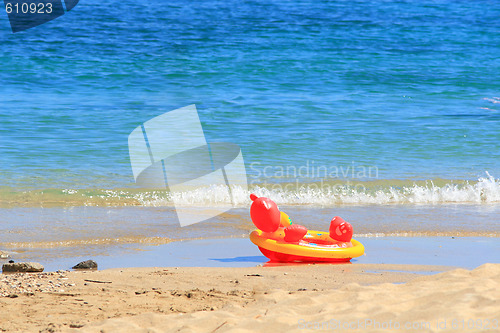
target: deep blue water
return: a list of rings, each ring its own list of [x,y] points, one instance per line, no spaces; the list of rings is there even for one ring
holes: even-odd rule
[[[333,1],[309,0],[287,1],[82,1],[71,12],[47,24],[16,34],[11,33],[6,13],[0,14],[0,185],[17,188],[126,187],[134,183],[128,155],[127,138],[131,131],[145,121],[168,111],[195,103],[208,141],[227,141],[240,144],[250,175],[252,162],[264,166],[303,166],[309,161],[325,166],[375,166],[381,179],[476,179],[488,171],[497,179],[500,175],[500,1],[381,1]]]

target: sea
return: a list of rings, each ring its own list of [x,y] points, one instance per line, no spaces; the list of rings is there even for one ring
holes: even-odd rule
[[[355,237],[379,244],[397,240],[398,244],[461,239],[483,243],[474,256],[490,255],[488,261],[499,261],[500,207],[500,2],[491,0],[336,0],[172,1],[82,0],[75,8],[55,20],[23,32],[12,33],[6,13],[0,14],[0,248],[17,260],[37,260],[54,268],[70,259],[104,258],[105,267],[149,265],[253,264],[266,261],[246,237],[253,228],[249,215],[250,192],[273,199],[295,222],[316,230],[328,230],[330,220],[339,214],[353,225]],[[206,141],[234,143],[240,147],[249,186],[229,201],[233,209],[206,221],[183,227],[178,224],[172,191],[136,185],[129,154],[128,135],[142,124],[169,111],[195,104]],[[182,204],[204,208],[228,203],[215,187],[176,196]],[[218,254],[220,260],[193,261],[196,256],[219,246],[207,240],[226,240],[228,251]],[[180,241],[199,245],[185,260],[174,254]],[[161,247],[174,255],[147,256]],[[247,244],[248,256],[236,244]],[[375,262],[385,253],[377,247]]]

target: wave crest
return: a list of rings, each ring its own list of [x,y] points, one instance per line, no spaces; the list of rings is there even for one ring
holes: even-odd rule
[[[486,176],[473,181],[430,180],[424,181],[384,180],[353,183],[338,182],[292,183],[253,184],[248,191],[238,186],[232,187],[230,196],[225,186],[213,186],[172,193],[165,190],[121,189],[86,190],[76,189],[17,191],[6,189],[0,190],[0,207],[33,206],[136,206],[155,207],[181,205],[187,206],[192,205],[204,207],[230,204],[236,207],[248,207],[250,203],[249,194],[253,193],[270,198],[280,205],[313,205],[320,206],[343,205],[400,204],[490,204],[500,203],[500,179],[496,179],[486,171]]]

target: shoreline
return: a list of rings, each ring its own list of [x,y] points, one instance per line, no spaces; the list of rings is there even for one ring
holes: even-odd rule
[[[117,268],[166,266],[177,267],[251,267],[259,265],[265,265],[269,261],[247,237],[239,238],[220,238],[177,241],[159,245],[137,244],[120,244],[106,247],[92,246],[21,249],[25,252],[7,251],[14,261],[32,261],[41,263],[45,268],[45,272],[69,269],[79,262],[90,259],[96,261],[101,269]],[[477,267],[485,263],[499,263],[500,244],[497,237],[363,237],[357,238],[365,247],[365,255],[351,260],[352,264],[406,264],[449,266],[470,269]],[[10,259],[0,259],[0,264],[7,262]]]
[[[147,331],[153,329],[159,332],[180,331],[193,332],[264,331],[268,330],[300,332],[305,330],[333,329],[330,325],[342,323],[389,323],[433,323],[433,327],[425,327],[430,332],[441,331],[437,324],[446,320],[450,332],[452,321],[474,319],[490,320],[489,326],[498,314],[497,300],[500,296],[500,264],[486,264],[471,271],[440,266],[360,264],[354,265],[311,265],[226,268],[216,267],[163,267],[112,269],[98,271],[58,272],[49,277],[55,282],[64,281],[64,288],[53,292],[20,294],[16,298],[0,297],[0,308],[4,309],[0,329],[7,331],[48,332]],[[2,275],[2,283],[8,279],[24,285],[23,279],[36,278],[45,273],[29,273],[22,275]],[[356,332],[371,327],[351,327],[348,332]]]

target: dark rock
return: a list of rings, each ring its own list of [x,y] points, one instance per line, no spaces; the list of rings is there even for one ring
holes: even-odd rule
[[[2,269],[3,272],[43,272],[44,268],[41,264],[32,262],[24,262],[12,263],[8,262],[10,263],[3,264]]]
[[[70,324],[70,328],[81,328],[85,326],[82,324]]]
[[[97,263],[95,261],[91,260],[88,260],[81,262],[71,268],[75,269],[97,269],[98,267]]]

